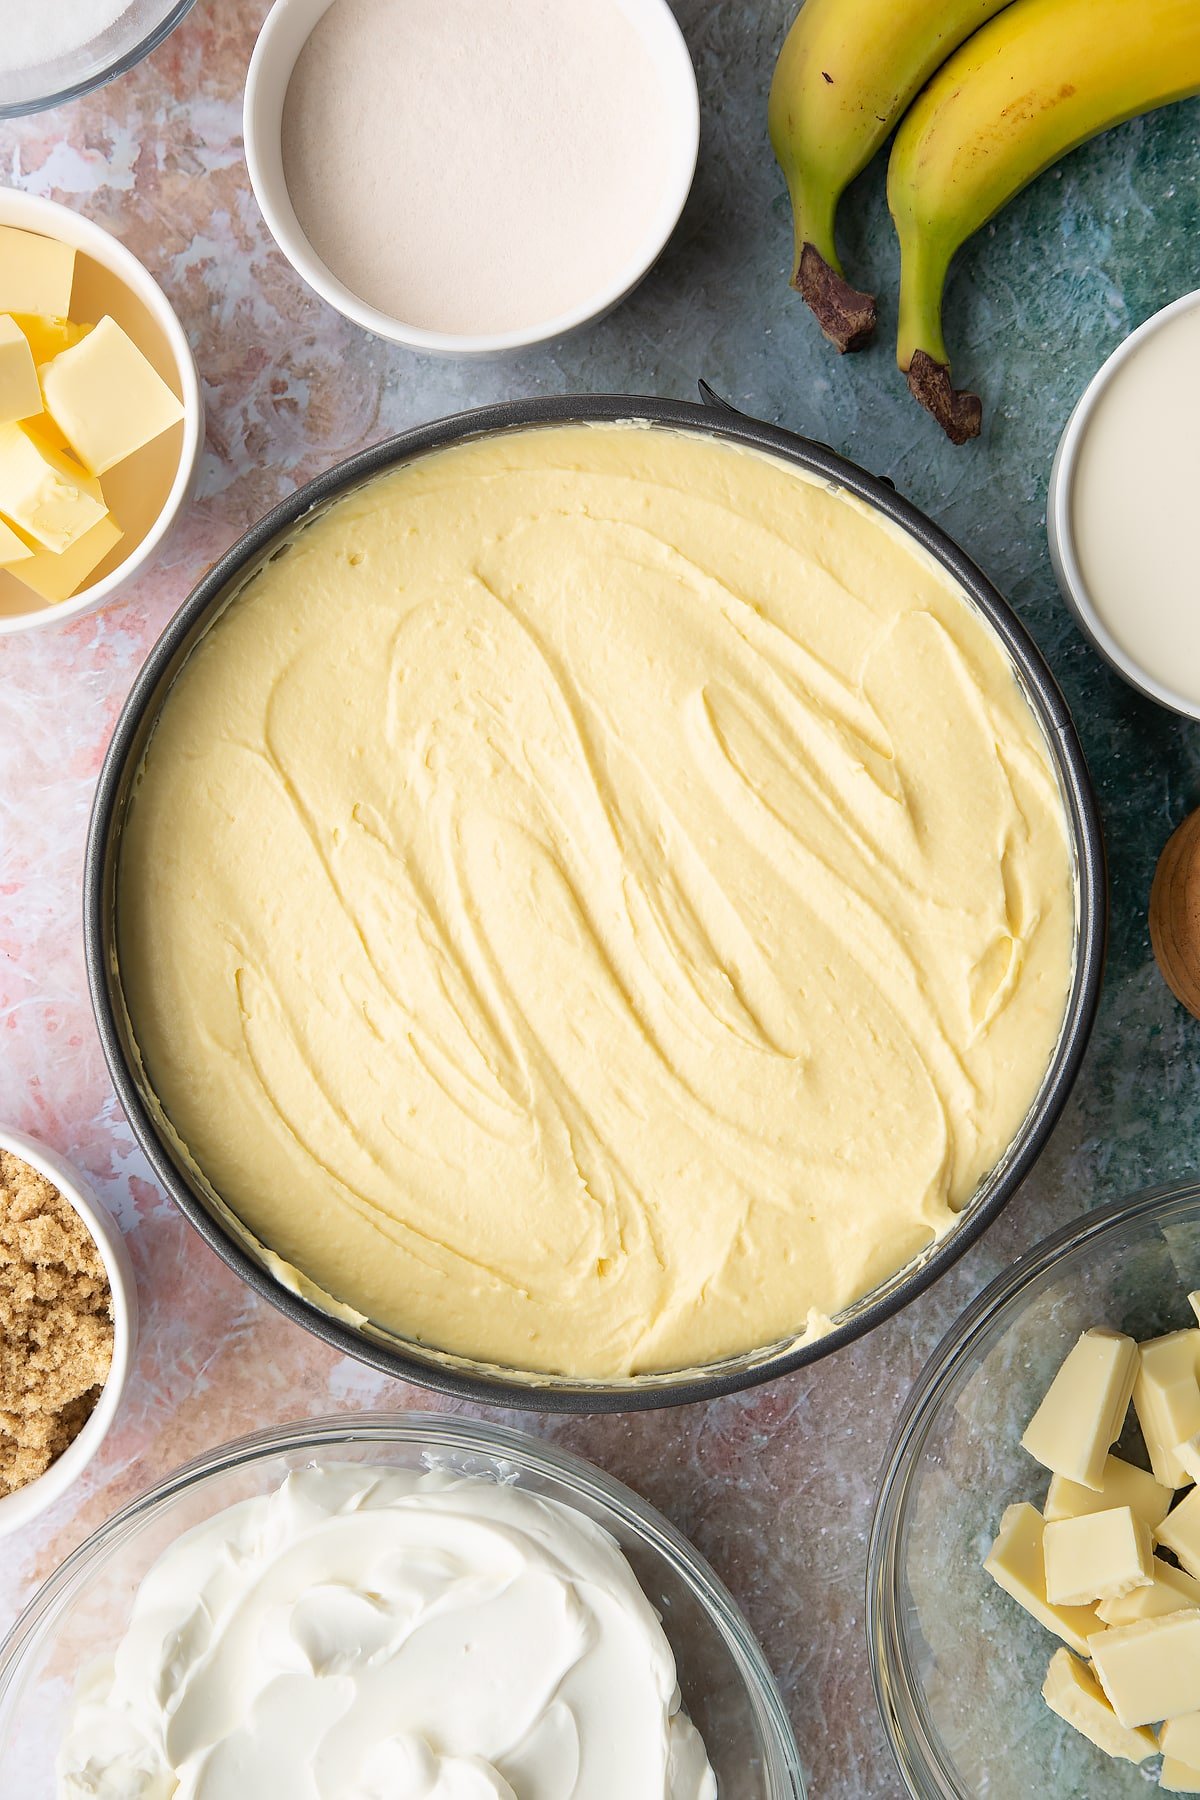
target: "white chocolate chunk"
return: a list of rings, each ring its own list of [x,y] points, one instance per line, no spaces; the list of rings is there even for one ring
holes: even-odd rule
[[[1177,1457],[1175,1447],[1200,1432],[1200,1328],[1174,1332],[1142,1344],[1133,1399],[1156,1480],[1176,1488],[1190,1485],[1192,1479]]]
[[[1022,1501],[1007,1508],[1001,1520],[1000,1531],[983,1565],[999,1586],[1044,1626],[1081,1655],[1088,1656],[1088,1643],[1100,1624],[1093,1607],[1057,1607],[1048,1600],[1045,1583],[1044,1537],[1045,1523],[1036,1508]]]
[[[1172,1757],[1164,1756],[1159,1775],[1159,1787],[1166,1791],[1182,1793],[1200,1793],[1200,1768],[1192,1767]]]
[[[1176,1555],[1185,1570],[1195,1578],[1200,1579],[1200,1489],[1193,1489],[1180,1504],[1175,1507],[1158,1529],[1158,1541]]]
[[[1103,1601],[1097,1607],[1097,1615],[1106,1625],[1117,1626],[1130,1624],[1140,1619],[1160,1616],[1190,1607],[1200,1608],[1200,1584],[1185,1572],[1155,1556],[1152,1560],[1153,1581],[1147,1586],[1136,1588],[1122,1598]]]
[[[1190,1306],[1200,1323],[1200,1289],[1191,1292],[1188,1297]]]
[[[1130,1728],[1200,1710],[1200,1611],[1183,1611],[1097,1632],[1087,1642],[1096,1675],[1121,1723]]]
[[[1163,1753],[1189,1765],[1194,1768],[1200,1768],[1200,1711],[1169,1720],[1164,1723],[1159,1734],[1159,1746]]]
[[[1153,1547],[1149,1528],[1128,1506],[1047,1523],[1043,1534],[1047,1599],[1056,1606],[1086,1605],[1095,1601],[1118,1599],[1136,1589],[1152,1584]]]
[[[1110,1453],[1106,1461],[1099,1490],[1093,1490],[1057,1474],[1052,1476],[1043,1509],[1044,1518],[1049,1522],[1126,1505],[1154,1531],[1161,1522],[1174,1500],[1174,1490],[1157,1482],[1152,1474]]]
[[[1101,1488],[1110,1446],[1120,1435],[1138,1367],[1138,1346],[1126,1335],[1099,1328],[1085,1332],[1068,1354],[1021,1440],[1023,1447],[1047,1468],[1093,1491]],[[1183,1433],[1177,1433],[1171,1442],[1178,1442]]]
[[[1176,1446],[1174,1454],[1180,1465],[1192,1482],[1200,1481],[1200,1432]]]
[[[1158,1747],[1152,1733],[1142,1728],[1126,1728],[1118,1720],[1101,1688],[1088,1667],[1065,1649],[1059,1649],[1052,1658],[1042,1691],[1046,1703],[1059,1716],[1108,1755],[1137,1763],[1156,1753]]]

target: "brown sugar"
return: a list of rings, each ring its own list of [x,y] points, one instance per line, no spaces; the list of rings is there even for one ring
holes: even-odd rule
[[[49,1180],[11,1153],[0,1150],[0,1496],[13,1492],[41,1475],[78,1434],[94,1407],[110,1369],[114,1334],[111,1291],[98,1246],[80,1217]]]

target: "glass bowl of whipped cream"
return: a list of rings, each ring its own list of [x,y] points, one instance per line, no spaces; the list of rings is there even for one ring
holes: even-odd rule
[[[591,1466],[522,1434],[483,1422],[416,1414],[357,1415],[276,1427],[212,1451],[171,1476],[96,1531],[37,1593],[0,1651],[0,1767],[24,1800],[104,1794],[148,1800],[179,1791],[207,1800],[236,1793],[311,1796],[313,1800],[516,1800],[616,1794],[631,1800],[803,1800],[805,1783],[785,1708],[762,1654],[732,1598],[686,1540],[636,1495]]]
[[[1143,1761],[1125,1760],[1134,1732],[1108,1730],[1109,1754],[1051,1708],[1041,1694],[1052,1660],[1075,1671],[1075,1711],[1093,1730],[1100,1715],[1080,1670],[1093,1631],[1125,1622],[1125,1614],[1104,1603],[1095,1622],[1070,1617],[1074,1665],[1065,1664],[1068,1637],[1051,1633],[991,1577],[984,1566],[1010,1506],[1041,1532],[1033,1507],[1053,1521],[1120,1503],[1115,1489],[1089,1497],[1069,1481],[1048,1492],[1051,1476],[1020,1442],[1067,1354],[1084,1332],[1121,1333],[1140,1343],[1190,1331],[1193,1350],[1200,1335],[1188,1296],[1200,1286],[1200,1183],[1152,1191],[1091,1212],[1031,1249],[978,1296],[936,1349],[914,1386],[884,1466],[868,1553],[868,1637],[876,1695],[906,1791],[920,1800],[1018,1800],[1047,1792],[1062,1800],[1133,1800],[1154,1784],[1154,1740],[1132,1746]],[[1134,1400],[1105,1467],[1104,1479],[1156,1488],[1144,1469],[1148,1460]],[[1186,1595],[1160,1603],[1162,1578],[1124,1597],[1131,1619],[1190,1606],[1188,1582],[1167,1564],[1166,1581]]]
[[[70,5],[43,2],[7,13],[0,51],[0,119],[35,113],[69,101],[128,72],[169,35],[195,4],[195,0],[70,0]]]

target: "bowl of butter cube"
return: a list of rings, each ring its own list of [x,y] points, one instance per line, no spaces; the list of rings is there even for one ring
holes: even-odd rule
[[[184,332],[163,292],[135,256],[100,227],[55,203],[14,190],[0,188],[0,634],[60,622],[106,604],[159,557],[164,540],[193,493],[203,445],[203,405],[196,367]]]
[[[1200,1795],[1200,1184],[1158,1190],[1088,1214],[1020,1258],[964,1312],[917,1379],[884,1465],[868,1549],[868,1629],[876,1697],[905,1788],[920,1800],[1019,1800],[1049,1792],[1059,1800],[1118,1800],[1158,1789]]]

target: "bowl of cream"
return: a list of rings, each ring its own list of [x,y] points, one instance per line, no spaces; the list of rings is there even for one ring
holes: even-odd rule
[[[804,1800],[804,1780],[786,1712],[761,1652],[734,1601],[689,1543],[632,1492],[576,1458],[500,1426],[432,1416],[359,1414],[286,1426],[216,1449],[167,1479],[96,1532],[39,1591],[0,1652],[0,1755],[7,1778],[30,1800],[101,1794],[148,1800],[178,1791],[202,1800],[274,1794],[328,1800],[572,1800]]]
[[[1067,711],[1035,649],[980,571],[889,488],[815,444],[695,405],[615,396],[510,403],[426,427],[355,457],[276,509],[206,577],[152,652],[117,725],[98,787],[87,860],[85,934],[97,1023],[123,1106],[161,1181],[220,1256],[289,1315],[382,1370],[493,1403],[591,1411],[704,1399],[802,1366],[868,1330],[937,1276],[991,1221],[1039,1153],[1079,1063],[1095,1004],[1103,945],[1104,877],[1094,805]]]
[[[691,58],[665,0],[279,0],[258,38],[246,83],[244,135],[251,182],[271,234],[304,281],[332,306],[377,335],[428,353],[469,356],[509,351],[560,337],[610,310],[649,271],[675,227],[692,183],[699,145],[699,103]]]
[[[1072,412],[1057,450],[1049,485],[1047,523],[1051,559],[1060,590],[1092,644],[1117,672],[1144,695],[1184,715],[1200,718],[1200,609],[1197,605],[1195,506],[1200,484],[1200,292],[1186,295],[1154,315],[1128,337],[1102,365]]]

